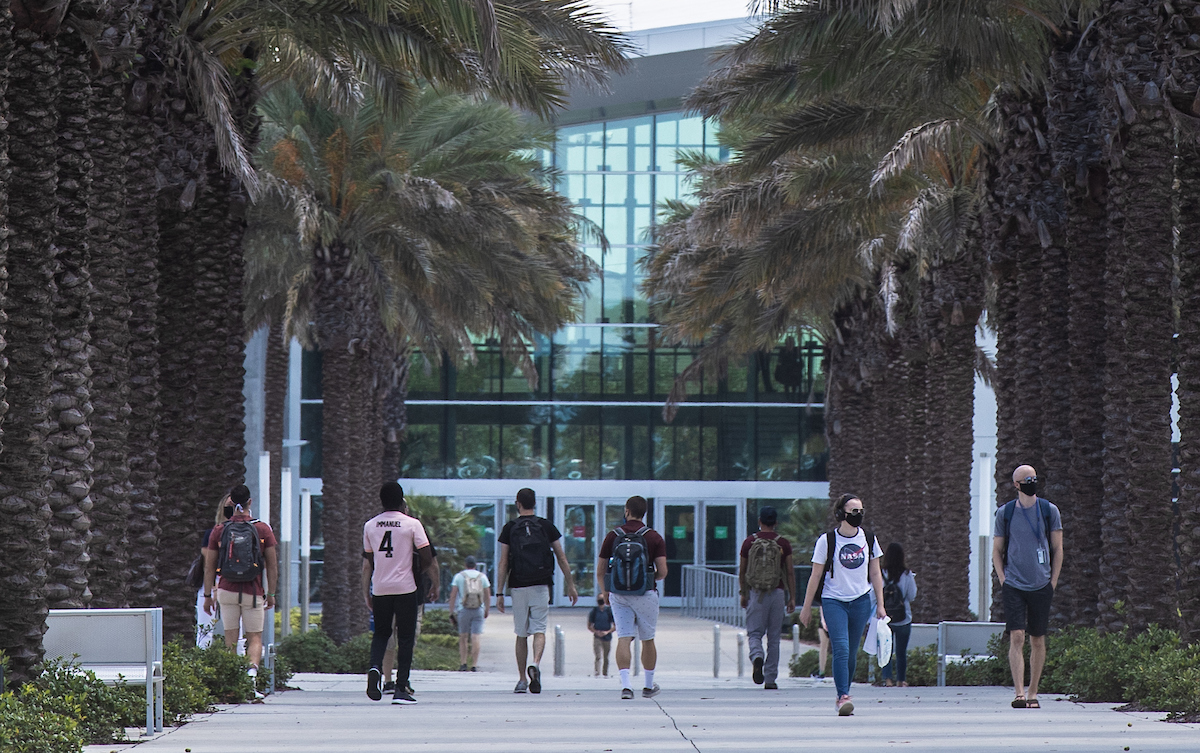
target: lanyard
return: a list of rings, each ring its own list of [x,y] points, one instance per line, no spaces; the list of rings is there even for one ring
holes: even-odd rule
[[[1040,510],[1040,502],[1036,500],[1034,507],[1038,509],[1036,516],[1038,522],[1036,528],[1033,522],[1029,518],[1029,514],[1028,510],[1020,505],[1019,500],[1016,504],[1017,508],[1021,511],[1023,517],[1026,521],[1031,531],[1035,533],[1037,538],[1037,542],[1040,548],[1043,537]]]

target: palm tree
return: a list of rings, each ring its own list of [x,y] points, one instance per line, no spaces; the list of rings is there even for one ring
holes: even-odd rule
[[[339,115],[308,102],[295,91],[277,88],[261,104],[267,122],[260,154],[266,193],[257,206],[248,255],[273,254],[278,263],[250,262],[252,272],[276,265],[297,271],[286,280],[288,331],[308,346],[322,350],[325,550],[324,601],[329,612],[323,627],[337,640],[347,640],[360,620],[350,581],[357,565],[359,526],[374,510],[383,450],[382,400],[396,373],[397,357],[412,343],[428,354],[470,357],[472,336],[493,333],[530,378],[536,378],[526,349],[535,332],[552,331],[573,318],[581,287],[593,271],[575,246],[576,219],[567,202],[540,183],[544,171],[530,151],[546,147],[545,135],[502,105],[426,92],[398,119],[370,100],[352,115]],[[276,228],[288,222],[293,230],[281,237]]]

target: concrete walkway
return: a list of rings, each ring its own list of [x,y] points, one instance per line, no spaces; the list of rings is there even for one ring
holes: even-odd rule
[[[617,680],[591,677],[590,636],[576,624],[586,613],[560,609],[551,619],[568,628],[568,676],[550,677],[552,663],[548,648],[542,695],[512,695],[516,672],[511,655],[511,619],[489,619],[480,673],[414,672],[413,681],[419,704],[400,708],[366,699],[364,677],[299,674],[292,683],[302,689],[276,694],[263,703],[242,705],[199,717],[188,724],[135,747],[141,753],[164,751],[202,753],[369,753],[404,749],[435,753],[564,751],[698,753],[775,749],[815,744],[923,751],[1076,751],[1197,751],[1200,725],[1164,724],[1162,714],[1116,713],[1109,704],[1078,704],[1044,695],[1042,710],[1012,710],[1008,705],[1012,692],[1005,688],[854,688],[856,715],[845,719],[834,715],[832,686],[813,685],[811,680],[780,677],[780,691],[766,691],[737,676],[732,649],[727,663],[732,676],[712,677],[712,625],[665,614],[660,637],[662,655],[656,680],[664,689],[655,700],[620,701]],[[95,746],[91,751],[131,750],[135,745]],[[722,645],[736,646],[733,629],[724,629]]]

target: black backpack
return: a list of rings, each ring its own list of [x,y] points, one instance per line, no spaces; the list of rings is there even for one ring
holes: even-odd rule
[[[629,595],[641,595],[651,589],[652,581],[645,535],[650,529],[644,525],[637,531],[632,533],[620,527],[614,529],[615,540],[608,566],[607,586],[611,592]]]
[[[230,521],[224,524],[221,537],[216,569],[224,583],[244,583],[253,582],[261,578],[264,566],[264,557],[255,521]]]
[[[883,590],[883,602],[886,614],[890,619],[892,623],[896,623],[903,622],[907,616],[907,611],[903,594],[899,586],[897,581],[886,580]]]
[[[552,578],[555,565],[555,557],[541,519],[535,516],[520,516],[514,523],[510,533],[509,547],[512,554],[511,568],[512,574],[527,584]]]

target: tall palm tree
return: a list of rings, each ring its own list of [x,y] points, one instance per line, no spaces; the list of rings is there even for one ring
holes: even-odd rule
[[[578,222],[567,201],[543,186],[544,171],[531,152],[546,145],[545,134],[502,105],[426,92],[398,119],[371,100],[353,114],[339,115],[305,100],[295,91],[276,87],[261,103],[267,122],[260,154],[266,193],[257,205],[248,256],[275,255],[277,263],[250,262],[251,273],[274,265],[297,271],[286,280],[288,332],[322,351],[325,552],[323,600],[329,613],[323,626],[335,640],[346,641],[363,621],[351,585],[357,564],[359,526],[372,511],[383,455],[382,398],[394,379],[397,357],[411,343],[428,354],[470,357],[472,336],[494,333],[506,351],[535,379],[527,348],[535,332],[552,331],[573,318],[582,286],[593,270],[574,242]],[[276,228],[290,222],[292,232],[281,235]]]

